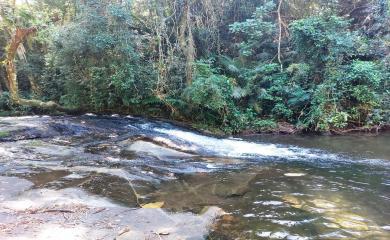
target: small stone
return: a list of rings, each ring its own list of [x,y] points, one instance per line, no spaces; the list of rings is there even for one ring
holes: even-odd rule
[[[326,209],[336,208],[336,206],[333,202],[321,199],[316,199],[309,202],[313,203],[316,207]]]
[[[125,233],[130,231],[130,228],[129,227],[125,227],[125,228],[118,232],[118,236],[120,236],[124,234]]]
[[[341,226],[341,228],[356,231],[368,231],[369,229],[369,228],[365,223],[360,221],[356,221],[343,217],[336,217],[334,218],[329,218],[332,222]]]
[[[301,200],[300,200],[297,198],[293,196],[286,195],[282,197],[283,201],[293,205],[299,205],[301,204]]]
[[[230,222],[234,220],[234,216],[230,215],[225,215],[222,217],[222,221]]]

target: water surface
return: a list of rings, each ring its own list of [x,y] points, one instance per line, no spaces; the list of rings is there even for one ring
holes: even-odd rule
[[[8,183],[3,183],[3,192],[0,196],[7,204],[0,206],[0,228],[5,229],[5,239],[21,235],[22,227],[9,228],[10,214],[5,208],[23,199],[24,203],[35,196],[34,190],[44,190],[44,198],[51,194],[48,203],[65,199],[63,193],[70,194],[69,189],[78,189],[83,192],[75,195],[84,200],[84,193],[96,201],[103,198],[105,208],[108,203],[118,211],[125,209],[140,209],[141,205],[151,203],[162,203],[162,209],[173,219],[194,221],[201,224],[194,224],[193,231],[197,227],[205,232],[194,236],[211,239],[390,239],[390,169],[389,134],[345,136],[263,136],[240,138],[219,138],[208,136],[164,122],[128,117],[108,117],[83,116],[79,117],[46,117],[0,118],[0,129],[3,133],[0,145],[0,176],[7,177]],[[217,220],[195,220],[189,216],[210,216],[210,206],[223,210],[226,214],[216,216]],[[151,239],[173,239],[181,233],[172,228],[170,233],[152,235]],[[122,221],[112,227],[118,231],[126,225],[137,223]],[[19,193],[12,193],[11,188],[18,183]],[[146,218],[149,214],[128,212],[129,216],[136,213]],[[149,226],[139,223],[141,232]],[[33,229],[38,227],[24,224],[24,228]],[[54,217],[44,215],[45,219]]]

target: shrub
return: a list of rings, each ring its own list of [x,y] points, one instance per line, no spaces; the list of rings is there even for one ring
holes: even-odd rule
[[[3,92],[0,96],[0,110],[7,111],[5,110],[9,110],[11,109],[11,105],[9,92]]]

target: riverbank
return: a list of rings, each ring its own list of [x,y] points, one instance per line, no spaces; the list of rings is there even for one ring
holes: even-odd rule
[[[257,130],[251,129],[244,130],[238,133],[232,134],[227,134],[220,129],[213,127],[206,127],[206,128],[202,125],[197,124],[186,121],[180,121],[171,119],[156,117],[149,117],[140,115],[137,117],[142,117],[151,119],[151,120],[155,119],[163,121],[169,122],[178,126],[181,126],[207,135],[211,135],[223,137],[235,136],[240,137],[250,136],[265,135],[307,135],[330,136],[351,135],[362,134],[366,134],[368,135],[385,133],[390,131],[390,123],[386,123],[379,125],[370,126],[356,127],[341,129],[332,129],[328,131],[311,131],[307,129],[303,129],[296,126],[290,123],[284,122],[280,122],[276,123],[276,127],[261,131]]]
[[[343,129],[331,129],[328,131],[314,131],[298,127],[293,124],[286,122],[277,122],[274,127],[269,127],[263,130],[253,129],[247,129],[234,134],[224,132],[222,129],[215,127],[188,121],[181,119],[182,120],[173,119],[168,117],[141,115],[137,114],[133,116],[153,120],[158,120],[167,122],[193,130],[205,134],[223,137],[232,136],[246,136],[269,135],[326,135],[335,136],[344,135],[367,134],[369,135],[374,134],[378,134],[390,131],[390,123],[384,123],[380,125],[348,127]],[[1,112],[0,117],[6,117],[28,116],[32,114],[24,112]],[[114,114],[112,113],[108,114],[90,113],[99,116],[112,116],[121,117],[132,116],[125,114]],[[53,116],[67,116],[62,113],[58,113],[56,114],[47,114]]]

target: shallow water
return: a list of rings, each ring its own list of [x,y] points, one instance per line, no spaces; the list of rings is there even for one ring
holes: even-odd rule
[[[209,206],[215,206],[228,213],[207,224],[207,232],[197,238],[223,239],[390,239],[390,169],[389,134],[374,136],[360,135],[344,137],[314,136],[268,136],[224,139],[207,136],[164,122],[128,117],[108,117],[82,116],[78,117],[62,117],[0,118],[0,142],[0,176],[13,178],[2,184],[3,190],[0,196],[7,204],[0,207],[0,230],[5,228],[5,239],[20,235],[24,228],[37,228],[27,224],[9,229],[7,223],[10,213],[4,210],[21,199],[27,200],[34,190],[56,191],[57,196],[51,198],[59,201],[58,192],[71,189],[79,189],[97,201],[101,199],[121,208],[139,209],[142,204],[160,202],[164,211],[181,220],[190,219],[190,215],[176,215],[182,213],[202,216]],[[172,234],[161,234],[158,239],[175,239],[172,229]],[[21,193],[14,193],[10,190],[18,184]],[[193,230],[198,226],[203,229],[206,225],[194,225]],[[93,228],[93,222],[85,227]]]

